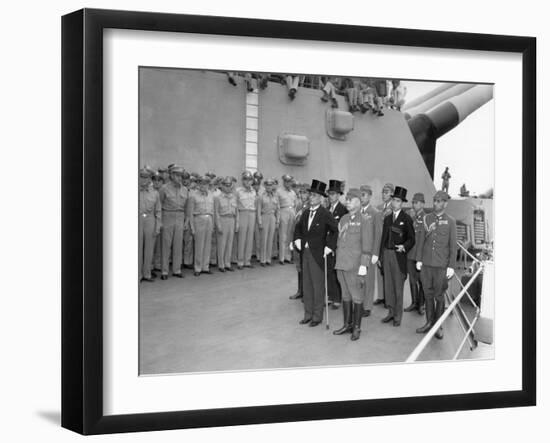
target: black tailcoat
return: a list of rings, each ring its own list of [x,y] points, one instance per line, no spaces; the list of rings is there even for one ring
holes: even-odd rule
[[[312,221],[310,229],[308,231],[308,224],[310,209],[305,210],[296,225],[294,235],[294,240],[300,239],[302,253],[307,242],[311,252],[317,264],[324,270],[324,260],[323,256],[325,246],[335,252],[338,233],[338,225],[334,218],[326,208],[319,206]]]
[[[393,212],[388,215],[384,218],[382,236],[380,244],[380,251],[379,258],[383,258],[383,251],[390,245],[403,245],[405,249],[405,253],[396,253],[397,260],[401,271],[403,274],[407,274],[407,252],[412,249],[415,243],[415,232],[413,222],[410,216],[402,209],[394,222],[393,217]]]

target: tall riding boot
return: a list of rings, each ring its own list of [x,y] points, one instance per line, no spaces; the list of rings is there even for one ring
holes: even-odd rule
[[[445,308],[445,304],[443,299],[439,301],[436,301],[435,308],[435,315],[434,324],[440,318],[443,313]],[[443,339],[443,329],[441,325],[436,332],[434,336],[438,339]]]
[[[362,311],[363,307],[362,303],[354,303],[353,310],[353,330],[351,338],[352,341],[358,340],[360,336],[361,328],[361,323],[363,315]]]
[[[424,315],[425,309],[424,307],[425,303],[425,298],[423,288],[421,282],[419,282],[418,287],[418,296],[417,300],[418,310],[419,315]]]
[[[303,297],[303,292],[302,288],[303,282],[302,272],[298,272],[298,285],[296,294],[290,296],[289,298],[292,299],[298,299]]]
[[[428,332],[431,328],[435,321],[434,319],[435,313],[434,299],[433,298],[431,299],[426,299],[425,303],[426,305],[426,324],[420,328],[416,329],[417,334],[418,333],[424,333]]]
[[[343,309],[344,323],[343,327],[337,330],[333,331],[333,335],[340,335],[351,332],[353,328],[352,319],[352,301],[343,301]]]
[[[417,310],[418,306],[418,287],[416,283],[412,283],[410,284],[411,296],[411,303],[408,307],[404,308],[404,312],[410,312],[414,310]],[[411,278],[409,275],[409,279]]]

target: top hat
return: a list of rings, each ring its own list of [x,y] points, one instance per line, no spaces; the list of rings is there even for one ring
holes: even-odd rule
[[[342,182],[338,180],[329,180],[329,188],[327,192],[335,192],[337,193],[342,194]]]
[[[311,186],[308,191],[316,193],[324,197],[328,197],[327,196],[325,192],[326,188],[326,183],[313,179],[312,182]]]
[[[396,186],[394,191],[392,195],[392,198],[398,198],[402,200],[403,202],[407,202],[406,196],[407,192],[407,189],[399,186]]]

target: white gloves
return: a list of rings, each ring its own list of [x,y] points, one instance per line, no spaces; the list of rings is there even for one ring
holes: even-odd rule
[[[449,267],[448,269],[447,267],[446,275],[447,279],[453,278],[452,277],[454,274],[454,269]]]
[[[373,255],[371,259],[371,264],[375,265],[378,261],[378,257],[379,256]]]
[[[298,239],[294,241],[294,244],[299,252],[301,249],[301,239]]]
[[[326,257],[334,252],[329,248],[325,246],[324,251],[324,252],[323,256]]]
[[[416,269],[419,271],[421,271],[422,266],[422,262],[418,261],[416,264]]]
[[[294,247],[294,246],[293,242],[290,242],[289,246],[289,250],[292,251],[293,251]]]
[[[367,274],[367,267],[363,265],[362,264],[359,268],[358,275],[361,276],[366,276]]]

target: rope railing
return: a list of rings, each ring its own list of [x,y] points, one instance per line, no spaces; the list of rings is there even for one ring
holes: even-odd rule
[[[483,262],[480,262],[480,266],[467,283],[432,327],[405,361],[408,362],[413,362],[417,360],[420,355],[424,350],[435,334],[466,293],[468,289],[480,274],[484,267]],[[470,327],[470,333],[473,328],[472,324]],[[466,342],[465,338],[462,342]],[[469,333],[465,335],[468,337]],[[463,343],[461,348],[463,347]]]

